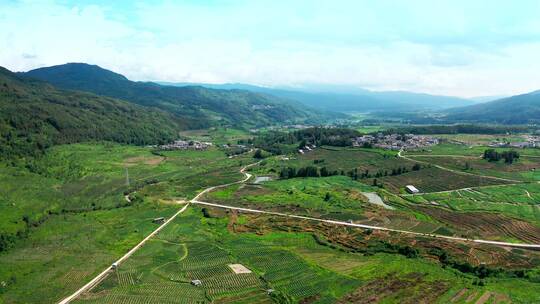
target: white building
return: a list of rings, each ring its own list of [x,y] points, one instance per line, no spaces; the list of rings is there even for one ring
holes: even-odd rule
[[[411,185],[406,185],[405,187],[406,191],[412,194],[415,194],[420,192],[415,186]]]

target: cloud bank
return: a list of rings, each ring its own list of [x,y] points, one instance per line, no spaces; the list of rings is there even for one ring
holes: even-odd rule
[[[125,75],[130,79],[184,82],[238,82],[274,86],[295,86],[305,84],[340,84],[378,90],[403,90],[469,97],[474,96],[515,94],[540,89],[540,21],[537,17],[540,10],[540,2],[470,1],[215,1],[152,1],[143,3],[95,1],[10,1],[0,3],[0,65],[17,71],[70,62],[85,62],[99,65]]]

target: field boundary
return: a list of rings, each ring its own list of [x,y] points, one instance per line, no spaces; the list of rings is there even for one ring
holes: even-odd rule
[[[412,156],[406,156],[402,155],[403,150],[400,150],[397,155],[401,158],[414,162],[424,164],[428,164],[434,167],[451,172],[456,174],[467,175],[486,178],[496,180],[515,183],[524,183],[523,181],[504,178],[491,176],[487,175],[482,175],[465,172],[458,170],[451,169],[446,167],[424,161],[417,160],[413,158],[410,157]]]
[[[526,248],[533,249],[540,249],[540,244],[513,243],[478,239],[471,239],[459,237],[455,237],[429,233],[425,233],[389,228],[385,227],[351,223],[347,222],[323,219],[303,216],[270,211],[259,210],[218,204],[205,202],[196,200],[191,203],[220,208],[235,210],[246,212],[264,214],[314,221],[332,224],[375,230],[394,232],[419,236],[457,241],[478,243],[496,245],[506,247]]]
[[[245,178],[239,181],[217,186],[208,187],[199,193],[191,200],[183,206],[183,207],[146,237],[123,256],[114,262],[89,282],[79,289],[59,302],[57,304],[68,304],[85,292],[91,289],[104,279],[112,270],[130,257],[148,241],[166,226],[180,214],[184,212],[189,207],[190,203],[196,202],[198,198],[206,193],[218,188],[226,187],[232,185],[247,182],[253,175],[245,172],[247,169],[260,163],[261,161],[244,166],[241,168],[240,173],[244,174]],[[181,201],[177,201],[178,204]]]

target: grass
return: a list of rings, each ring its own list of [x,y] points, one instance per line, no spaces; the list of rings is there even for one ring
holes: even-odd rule
[[[179,207],[172,204],[174,200],[194,197],[197,192],[206,187],[239,180],[242,176],[238,171],[242,165],[253,160],[243,156],[231,160],[221,151],[214,149],[203,151],[171,151],[156,155],[147,148],[104,143],[57,146],[31,165],[33,170],[4,166],[0,172],[0,215],[0,234],[11,236],[10,248],[0,254],[0,282],[7,282],[0,287],[0,294],[4,303],[36,302],[55,302],[84,284],[91,277],[118,258],[157,226],[150,221],[156,217],[169,216]],[[125,201],[124,194],[125,190],[136,191],[132,204]],[[129,170],[130,186],[126,186],[125,167]]]
[[[362,211],[368,200],[360,193],[363,191],[374,192],[378,189],[360,183],[343,176],[333,176],[324,178],[298,178],[286,180],[278,180],[266,182],[262,185],[239,186],[235,185],[212,192],[208,195],[210,200],[225,204],[251,206],[275,210],[294,210],[296,214],[336,218],[345,220],[362,218]]]
[[[467,156],[480,157],[486,149],[492,149],[486,146],[480,145],[468,145],[448,143],[444,143],[438,145],[427,148],[414,151],[408,151],[403,155],[442,155],[463,156]],[[525,148],[523,149],[513,149],[518,151],[522,156],[540,156],[540,149],[530,148]],[[511,148],[492,148],[500,152],[501,151],[509,150]]]
[[[485,286],[474,286],[475,278],[450,268],[443,268],[435,261],[418,258],[407,258],[400,255],[381,253],[370,255],[350,253],[317,244],[310,233],[266,231],[262,234],[232,232],[228,227],[228,217],[203,218],[201,210],[193,206],[159,234],[157,238],[143,248],[93,291],[84,295],[77,303],[128,303],[136,300],[146,302],[176,302],[181,298],[187,303],[199,301],[205,303],[212,301],[223,303],[271,303],[272,299],[264,290],[273,289],[274,298],[288,299],[294,303],[308,299],[316,303],[333,303],[345,297],[354,297],[355,290],[362,291],[361,296],[365,297],[375,292],[383,303],[399,303],[406,299],[432,299],[431,303],[446,303],[463,288],[480,293],[488,291],[506,295],[515,303],[529,303],[538,300],[538,284],[524,279],[491,278],[484,281]],[[232,274],[226,265],[230,263],[239,263],[251,270],[253,274],[245,275]],[[201,287],[193,287],[188,281],[196,278],[202,281]]]
[[[413,158],[416,160],[427,162],[448,168],[460,171],[472,173],[478,175],[492,176],[525,181],[536,181],[540,180],[540,158],[523,156],[511,164],[504,163],[504,160],[497,162],[491,162],[477,157],[455,157],[449,156],[439,157],[419,156]]]
[[[471,191],[457,191],[445,193],[427,194],[408,197],[407,199],[417,203],[425,203],[434,201],[441,205],[456,211],[475,211],[496,212],[504,214],[509,216],[527,220],[540,225],[540,208],[538,208],[538,202],[540,198],[540,185],[535,183],[533,184],[524,184],[478,188]]]
[[[181,135],[189,137],[189,138],[201,141],[207,141],[212,142],[219,145],[226,144],[235,144],[239,140],[244,140],[253,137],[250,133],[244,130],[230,128],[216,127],[210,129],[196,130],[184,131],[180,133]]]

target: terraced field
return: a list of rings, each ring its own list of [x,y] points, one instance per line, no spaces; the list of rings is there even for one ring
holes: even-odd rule
[[[153,154],[150,148],[137,147],[106,143],[93,143],[53,147],[43,158],[34,160],[31,166],[25,168],[1,165],[0,174],[0,242],[2,249],[0,253],[0,303],[19,303],[56,302],[82,286],[106,266],[126,252],[154,229],[153,218],[170,216],[177,208],[173,201],[191,197],[203,187],[236,180],[242,175],[237,172],[246,158],[230,159],[221,151],[215,149],[206,151],[172,151],[157,155]],[[133,191],[130,203],[124,197],[124,191]],[[126,166],[129,171],[130,186],[126,184]],[[129,281],[134,277],[119,277]]]
[[[396,176],[390,176],[379,179],[386,188],[396,193],[406,193],[403,189],[406,185],[413,185],[423,193],[447,191],[471,187],[480,187],[494,185],[502,185],[512,183],[508,181],[496,180],[479,176],[469,175],[465,175],[451,172],[434,167],[412,172]]]
[[[518,160],[511,164],[507,164],[503,161],[495,162],[490,162],[479,157],[445,156],[417,156],[412,159],[437,165],[456,170],[479,175],[491,176],[524,181],[536,181],[540,180],[540,158],[534,157],[522,156]]]
[[[405,197],[410,201],[423,204],[436,204],[448,208],[453,211],[484,212],[496,212],[510,217],[528,221],[536,225],[540,226],[540,184],[533,183],[531,184],[523,184],[491,187],[487,187],[440,193],[427,194]]]
[[[447,303],[452,299],[458,303],[471,294],[476,294],[475,298],[505,299],[515,303],[525,303],[539,299],[537,295],[524,291],[536,288],[537,284],[525,279],[513,279],[518,288],[508,290],[506,280],[494,277],[484,281],[484,286],[474,285],[475,277],[449,268],[442,268],[434,260],[419,258],[407,258],[402,255],[374,251],[370,254],[357,253],[352,249],[363,244],[381,244],[377,239],[386,239],[390,242],[404,243],[403,238],[379,235],[368,235],[359,230],[340,231],[338,227],[299,226],[302,230],[295,229],[293,223],[280,222],[278,218],[232,214],[220,209],[207,210],[211,217],[204,216],[202,210],[194,206],[184,213],[154,239],[91,291],[82,296],[76,303],[283,303],[283,301],[307,303],[344,303],[401,302],[414,303],[428,299],[430,303]],[[464,244],[453,249],[441,243],[429,249],[427,242],[421,246],[427,254],[439,246],[447,248],[452,255],[460,250],[464,256],[482,257],[483,246],[471,248]],[[227,265],[232,263],[241,264],[253,272],[246,274],[235,274]],[[311,235],[320,229],[329,229],[327,245]],[[493,263],[504,263],[517,258],[502,250],[498,260]],[[202,281],[200,287],[189,284],[194,279]],[[284,226],[291,224],[289,230]]]

